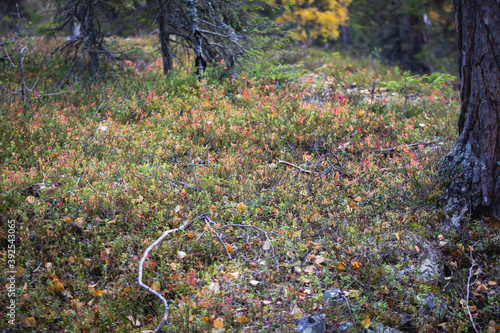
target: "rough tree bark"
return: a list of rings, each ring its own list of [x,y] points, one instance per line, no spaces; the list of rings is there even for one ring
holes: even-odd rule
[[[461,108],[458,123],[459,137],[452,151],[445,156],[439,167],[439,173],[450,180],[447,191],[446,203],[447,209],[456,209],[452,219],[453,225],[457,226],[465,215],[470,214],[474,218],[483,216],[500,216],[500,6],[498,0],[453,0],[459,55],[460,76],[462,81],[461,92]]]
[[[85,18],[86,32],[88,36],[87,47],[89,48],[90,64],[90,68],[93,82],[96,83],[97,78],[97,74],[99,70],[99,60],[98,39],[95,24],[94,5],[91,0],[86,0],[87,12],[87,17]]]
[[[164,75],[167,75],[173,68],[173,58],[172,51],[169,38],[170,38],[169,20],[169,16],[171,9],[169,5],[171,1],[160,1],[159,4],[158,20],[159,26],[159,36],[163,63],[163,67]]]
[[[202,79],[204,74],[204,70],[207,65],[206,61],[203,57],[202,40],[202,35],[199,28],[199,18],[197,12],[196,6],[197,2],[196,0],[184,0],[184,2],[188,8],[189,15],[191,20],[192,32],[193,37],[194,41],[195,61],[195,65],[198,72],[198,76],[200,80]]]

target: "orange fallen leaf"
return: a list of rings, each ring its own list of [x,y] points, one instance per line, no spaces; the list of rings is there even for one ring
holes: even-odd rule
[[[371,322],[369,318],[367,318],[363,320],[359,323],[366,329],[369,328],[371,326]]]
[[[63,291],[64,289],[64,287],[62,283],[58,281],[54,284],[54,286],[55,290],[59,292]]]
[[[104,292],[103,290],[97,290],[95,289],[91,292],[92,296],[97,297],[101,296]]]
[[[35,327],[36,325],[36,321],[34,317],[26,317],[24,320],[24,321],[26,325],[26,326],[31,327]]]
[[[336,265],[335,266],[336,268],[340,270],[344,270],[345,269],[345,265],[341,262],[340,262]]]
[[[236,321],[243,323],[247,322],[248,320],[246,316],[241,316],[239,317],[238,318],[237,316]]]
[[[355,269],[360,269],[362,265],[360,262],[354,261],[356,262],[352,262],[352,267]]]
[[[219,318],[215,320],[214,321],[213,326],[215,327],[213,328],[220,329],[218,328],[223,328],[224,324],[223,326],[223,321]]]
[[[241,202],[242,203],[238,203],[236,206],[237,209],[241,212],[245,211],[247,207],[245,204]]]

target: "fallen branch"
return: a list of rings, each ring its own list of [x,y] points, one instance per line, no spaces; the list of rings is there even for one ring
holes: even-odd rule
[[[309,170],[304,169],[291,163],[284,161],[278,159],[278,163],[287,165],[295,168],[302,172],[310,174],[315,174],[313,175],[317,176],[320,175],[316,172],[313,172]]]
[[[471,246],[470,251],[470,258],[469,258],[472,262],[472,264],[469,270],[469,274],[467,282],[467,288],[466,301],[465,299],[466,306],[471,323],[475,332],[479,333],[475,325],[475,323],[471,313],[469,305],[470,287],[471,286],[470,282],[471,278],[473,275],[473,270],[476,266],[479,267],[479,266],[473,258],[472,254],[473,248],[478,242],[476,242]]]
[[[165,309],[165,313],[161,321],[153,332],[156,333],[163,325],[167,320],[169,309],[167,301],[163,296],[146,285],[142,282],[143,270],[144,263],[148,256],[149,252],[166,238],[170,234],[175,233],[180,230],[187,228],[195,221],[200,219],[204,219],[207,214],[207,212],[197,217],[184,222],[184,224],[177,228],[169,230],[165,232],[153,243],[147,248],[143,254],[139,263],[138,282],[139,286],[145,289],[150,293],[154,295],[160,299],[164,305]]]
[[[384,154],[391,153],[389,152],[394,152],[401,149],[408,148],[414,149],[420,146],[426,147],[431,146],[439,146],[443,145],[443,142],[439,142],[437,138],[436,140],[418,142],[406,145],[398,146],[391,147],[383,149],[374,149],[371,151],[376,152],[380,152]]]

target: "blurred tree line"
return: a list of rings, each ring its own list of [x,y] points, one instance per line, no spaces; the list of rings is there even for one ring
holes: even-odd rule
[[[370,56],[415,73],[426,73],[434,71],[454,71],[456,54],[454,23],[451,1],[443,0],[236,0],[229,1],[220,0],[5,0],[0,3],[0,34],[4,39],[13,34],[16,27],[15,15],[17,2],[22,16],[27,18],[41,35],[69,36],[65,44],[59,49],[71,49],[73,53],[72,60],[75,64],[83,57],[90,58],[88,69],[95,81],[103,60],[123,56],[106,45],[108,36],[138,36],[156,33],[163,60],[163,67],[166,74],[173,69],[177,50],[181,49],[188,50],[194,55],[197,73],[201,77],[208,62],[220,61],[235,74],[235,66],[238,58],[257,46],[268,47],[272,37],[281,37],[280,46],[286,45],[330,47],[364,57]]]

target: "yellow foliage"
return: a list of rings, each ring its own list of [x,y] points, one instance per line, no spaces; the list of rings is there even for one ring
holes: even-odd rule
[[[348,6],[351,0],[346,0],[342,1],[336,0],[298,0],[286,3],[288,5],[283,13],[277,20],[280,23],[290,21],[294,23],[294,28],[289,32],[289,36],[295,40],[307,44],[315,40],[325,41],[338,39],[339,35],[339,26],[347,24],[348,16]]]

